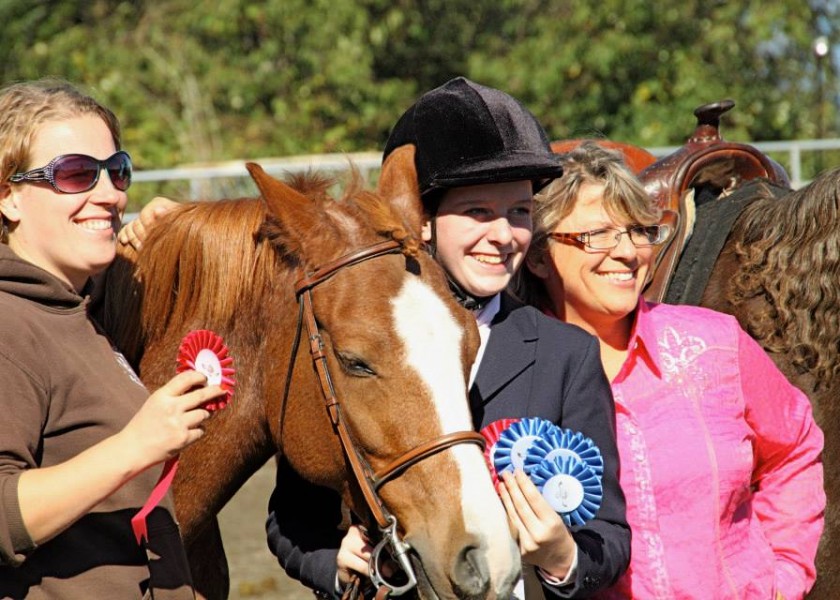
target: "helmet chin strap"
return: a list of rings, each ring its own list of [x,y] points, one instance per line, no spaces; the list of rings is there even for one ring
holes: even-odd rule
[[[468,310],[475,311],[481,310],[495,295],[483,297],[476,296],[464,290],[460,284],[453,278],[449,272],[445,270],[446,278],[453,296],[458,303]],[[436,252],[437,233],[436,228],[436,217],[432,217],[430,222],[431,234],[431,240],[425,245],[432,258],[436,258]]]
[[[447,279],[450,288],[456,301],[468,310],[476,311],[480,310],[492,299],[495,294],[490,296],[482,297],[475,296],[466,291],[447,273]]]

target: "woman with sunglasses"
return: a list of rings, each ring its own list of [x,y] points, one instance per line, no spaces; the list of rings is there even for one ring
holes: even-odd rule
[[[0,598],[194,598],[190,577],[171,502],[168,497],[147,517],[148,541],[144,549],[136,541],[129,521],[149,496],[160,473],[159,464],[202,436],[202,423],[209,415],[201,404],[225,393],[217,386],[207,386],[204,376],[193,371],[179,374],[151,396],[87,311],[92,277],[104,271],[115,258],[115,237],[127,200],[126,191],[131,181],[130,155],[120,150],[120,127],[112,112],[64,82],[45,81],[12,85],[0,91],[0,210],[3,242],[0,246],[0,409],[0,547]]]
[[[734,318],[702,308],[648,303],[640,295],[650,272],[655,246],[666,240],[670,230],[660,222],[643,187],[625,167],[619,155],[588,142],[564,157],[564,175],[535,198],[534,239],[517,286],[518,295],[551,315],[589,331],[600,340],[600,355],[615,397],[621,485],[627,499],[627,513],[633,536],[630,569],[603,598],[802,598],[814,583],[816,549],[822,529],[825,502],[820,455],[824,437],[813,419],[807,397],[788,383],[754,340],[740,328]]]

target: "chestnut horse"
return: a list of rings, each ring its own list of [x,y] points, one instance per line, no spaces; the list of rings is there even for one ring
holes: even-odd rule
[[[416,569],[416,593],[422,598],[508,598],[519,573],[519,554],[477,444],[471,426],[465,384],[479,341],[473,317],[453,301],[441,268],[419,245],[422,211],[410,147],[395,152],[383,169],[377,193],[362,191],[358,175],[343,198],[336,200],[326,194],[333,182],[311,174],[283,183],[248,165],[262,198],[186,204],[171,212],[151,231],[139,256],[123,253],[109,272],[101,313],[106,328],[152,390],[174,375],[178,342],[192,329],[212,329],[224,339],[236,363],[234,400],[210,419],[204,438],[183,452],[174,485],[175,503],[198,592],[208,598],[226,598],[229,584],[216,515],[239,488],[268,459],[280,452],[304,479],[339,490],[347,506],[374,529],[382,511],[396,519],[396,553],[409,547],[406,570]],[[307,325],[299,353],[295,339],[302,326],[296,294],[313,312],[300,311]],[[360,483],[352,470],[360,466],[361,478],[371,480]]]
[[[559,154],[570,152],[576,148],[585,141],[594,141],[600,146],[606,149],[619,151],[623,155],[625,164],[630,168],[632,172],[637,174],[657,161],[656,156],[641,147],[626,143],[605,139],[597,138],[593,139],[581,138],[575,139],[551,141],[551,148],[552,152]]]

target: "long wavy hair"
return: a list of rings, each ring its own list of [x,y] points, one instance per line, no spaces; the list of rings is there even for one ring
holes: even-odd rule
[[[738,221],[733,236],[737,241],[734,249],[741,265],[728,292],[728,299],[736,306],[756,297],[763,297],[767,302],[763,309],[750,311],[746,318],[749,331],[765,348],[773,352],[789,353],[794,366],[801,372],[811,372],[821,384],[827,384],[840,373],[840,247],[840,168],[825,172],[810,184],[779,199],[774,199],[769,191],[745,209]]]

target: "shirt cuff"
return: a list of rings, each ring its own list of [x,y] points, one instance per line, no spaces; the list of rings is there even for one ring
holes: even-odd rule
[[[575,582],[576,578],[578,563],[578,548],[575,544],[573,557],[571,565],[565,577],[561,579],[552,575],[541,567],[537,566],[536,570],[541,580],[547,584],[552,586],[559,587],[569,585]]]

